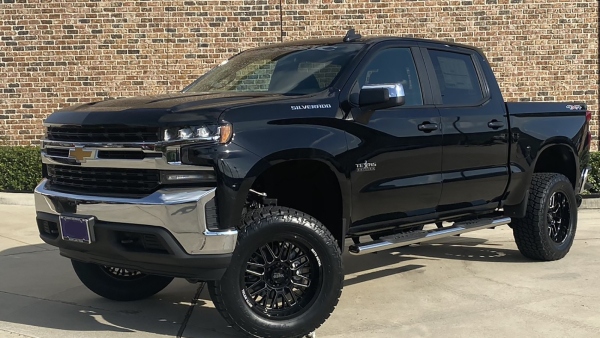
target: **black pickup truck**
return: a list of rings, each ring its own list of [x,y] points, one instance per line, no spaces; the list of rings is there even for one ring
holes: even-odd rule
[[[47,117],[42,152],[44,178],[35,191],[38,227],[43,241],[60,248],[60,254],[71,259],[76,274],[88,288],[99,295],[113,300],[134,300],[149,297],[166,287],[174,277],[206,282],[216,308],[230,324],[249,336],[298,337],[311,333],[327,319],[339,300],[344,280],[342,251],[358,255],[501,225],[511,226],[520,253],[534,260],[549,261],[564,258],[574,241],[581,191],[588,173],[587,162],[591,137],[588,129],[590,114],[583,103],[505,103],[490,66],[480,49],[457,44],[410,38],[363,38],[351,31],[345,37],[275,44],[242,52],[207,73],[179,93],[93,102],[62,109]]]

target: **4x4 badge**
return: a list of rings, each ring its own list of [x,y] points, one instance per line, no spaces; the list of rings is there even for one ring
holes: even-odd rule
[[[95,151],[91,150],[87,150],[86,151],[84,147],[76,147],[69,150],[69,158],[77,160],[79,163],[83,163],[87,161],[85,160],[91,159],[95,157]]]

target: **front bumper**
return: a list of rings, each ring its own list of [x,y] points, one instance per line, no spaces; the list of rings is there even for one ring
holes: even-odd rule
[[[208,214],[207,204],[212,203],[215,197],[216,188],[169,188],[161,189],[148,196],[141,198],[121,198],[83,195],[50,190],[48,180],[43,180],[36,188],[34,193],[41,238],[49,244],[59,247],[62,255],[78,260],[129,268],[135,268],[143,272],[182,277],[199,277],[212,274],[201,270],[206,269],[224,271],[228,264],[237,241],[237,233],[236,229],[222,230],[209,228],[212,216]],[[92,228],[95,240],[90,245],[63,240],[58,225],[59,215],[79,216],[94,219]]]

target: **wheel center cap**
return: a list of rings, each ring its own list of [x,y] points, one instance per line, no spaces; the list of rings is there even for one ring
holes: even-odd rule
[[[277,268],[275,269],[274,269],[271,275],[271,277],[272,281],[276,284],[281,284],[286,280],[287,276],[285,269]]]

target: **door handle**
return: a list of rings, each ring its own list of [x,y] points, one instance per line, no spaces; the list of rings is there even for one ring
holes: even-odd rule
[[[492,129],[498,129],[504,127],[504,123],[495,119],[488,123],[488,127]]]
[[[431,132],[438,129],[438,124],[426,121],[421,124],[418,125],[418,130],[425,132]]]

